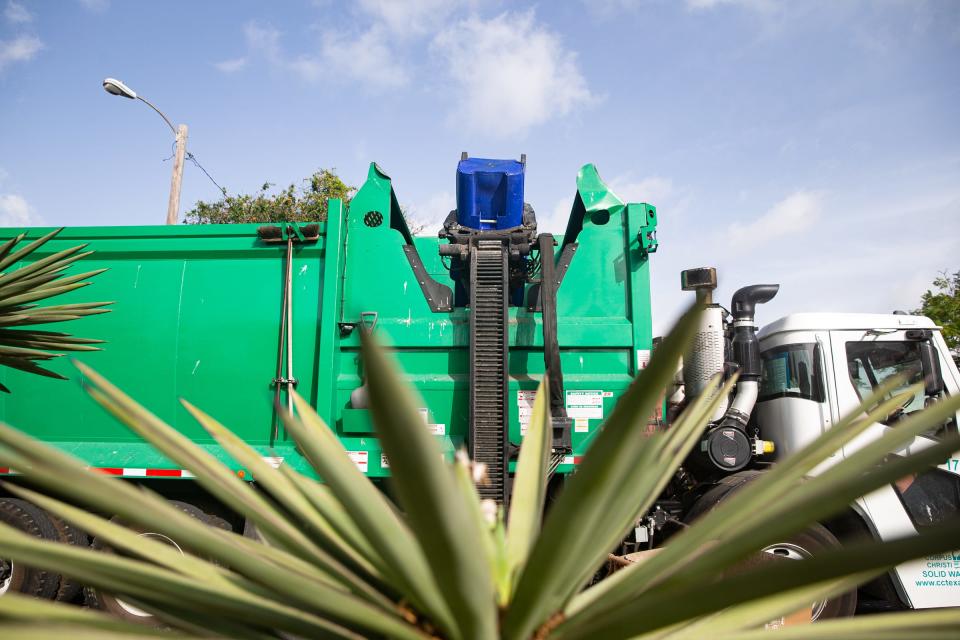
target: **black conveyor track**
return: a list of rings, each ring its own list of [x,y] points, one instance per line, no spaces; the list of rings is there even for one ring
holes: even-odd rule
[[[481,498],[494,500],[500,504],[505,504],[507,489],[507,433],[508,355],[508,267],[506,246],[499,240],[480,240],[471,248],[470,265],[471,303],[470,326],[470,452],[474,461],[485,464],[487,469],[488,483],[478,487]]]

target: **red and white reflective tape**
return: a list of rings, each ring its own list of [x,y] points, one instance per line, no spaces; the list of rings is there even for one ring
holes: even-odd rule
[[[576,465],[581,463],[582,456],[577,456],[567,455],[562,459],[562,464],[572,464]]]
[[[134,477],[141,478],[152,477],[191,478],[195,477],[192,473],[186,470],[178,469],[158,469],[136,468],[106,468],[88,467],[89,469],[109,475],[125,477]],[[17,474],[18,472],[12,471],[8,468],[0,468],[0,474]]]
[[[186,470],[178,469],[158,469],[136,468],[104,468],[90,467],[90,469],[109,475],[125,477],[139,477],[137,478],[153,477],[191,478],[195,477],[192,473]]]

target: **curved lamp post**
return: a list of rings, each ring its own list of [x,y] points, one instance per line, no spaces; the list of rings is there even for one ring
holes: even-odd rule
[[[103,89],[113,95],[119,96],[142,101],[160,115],[175,135],[176,147],[166,221],[166,224],[177,224],[185,150],[188,131],[187,125],[181,124],[177,127],[154,105],[128,87],[122,82],[113,78],[106,78],[103,82]]]

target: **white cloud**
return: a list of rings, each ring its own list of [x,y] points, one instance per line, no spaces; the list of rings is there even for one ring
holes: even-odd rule
[[[609,181],[608,186],[623,202],[644,202],[657,205],[670,199],[674,194],[673,182],[669,179],[658,176],[651,176],[636,181],[625,175],[617,177]]]
[[[29,61],[43,48],[43,44],[38,37],[27,35],[20,35],[11,40],[4,40],[0,41],[0,71],[9,63]]]
[[[456,208],[456,196],[446,190],[432,195],[424,200],[411,203],[405,208],[405,213],[412,226],[422,226],[423,228],[419,235],[435,235],[440,229],[449,212]]]
[[[709,10],[723,5],[736,6],[755,10],[768,11],[777,7],[777,0],[686,0],[687,7],[693,10]]]
[[[6,7],[4,11],[4,16],[7,21],[13,23],[28,23],[33,20],[33,16],[24,5],[14,0],[8,0]]]
[[[89,11],[96,12],[102,12],[109,8],[110,4],[110,0],[79,0],[82,7]]]
[[[280,32],[276,29],[269,25],[262,25],[254,21],[250,21],[244,27],[244,35],[248,48],[259,53],[272,62],[281,62],[281,57],[279,42]]]
[[[490,20],[484,20],[474,16],[447,27],[435,37],[431,46],[435,54],[445,62],[450,80],[458,87],[450,93],[459,97],[450,120],[460,127],[499,137],[518,135],[555,117],[562,117],[579,107],[589,105],[598,99],[591,93],[577,63],[576,54],[566,49],[557,33],[535,23],[534,11],[504,13]]]
[[[815,192],[801,190],[793,193],[776,204],[765,213],[751,222],[745,223],[734,223],[728,227],[726,234],[728,242],[735,242],[741,248],[752,247],[763,244],[774,238],[801,233],[813,225],[819,217],[822,209],[822,194]]]
[[[284,51],[280,45],[280,32],[271,26],[250,22],[244,27],[245,37],[249,51],[266,59],[271,65],[286,71],[292,71],[305,80],[312,82],[323,80],[333,81],[347,79],[354,80],[372,91],[401,86],[410,78],[389,47],[382,27],[375,25],[357,36],[328,31],[321,35],[320,50],[316,53],[293,56]]]
[[[539,233],[551,233],[555,235],[564,235],[568,220],[571,212],[573,201],[572,197],[559,198],[553,207],[548,211],[537,211],[537,225]]]
[[[234,73],[243,69],[247,63],[247,58],[243,57],[230,59],[215,63],[214,62],[214,67],[220,71],[226,73]]]
[[[16,227],[35,226],[42,224],[42,220],[22,196],[14,194],[0,194],[0,227]]]
[[[377,23],[381,24],[395,36],[404,37],[422,36],[435,31],[465,2],[461,0],[408,0],[404,2],[393,0],[359,0],[358,7]]]
[[[375,25],[357,37],[330,31],[323,34],[320,58],[315,61],[316,76],[324,69],[334,77],[346,76],[369,88],[378,89],[394,88],[405,85],[409,80],[408,74],[387,43],[389,39],[381,27]]]

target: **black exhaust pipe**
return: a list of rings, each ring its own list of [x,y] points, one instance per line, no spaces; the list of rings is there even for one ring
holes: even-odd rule
[[[757,305],[768,302],[775,297],[779,289],[779,284],[759,284],[744,287],[736,291],[732,299],[732,309],[734,332],[732,344],[734,360],[740,367],[740,381],[759,381],[761,372],[761,364],[759,348],[759,342],[756,336],[755,311]]]

